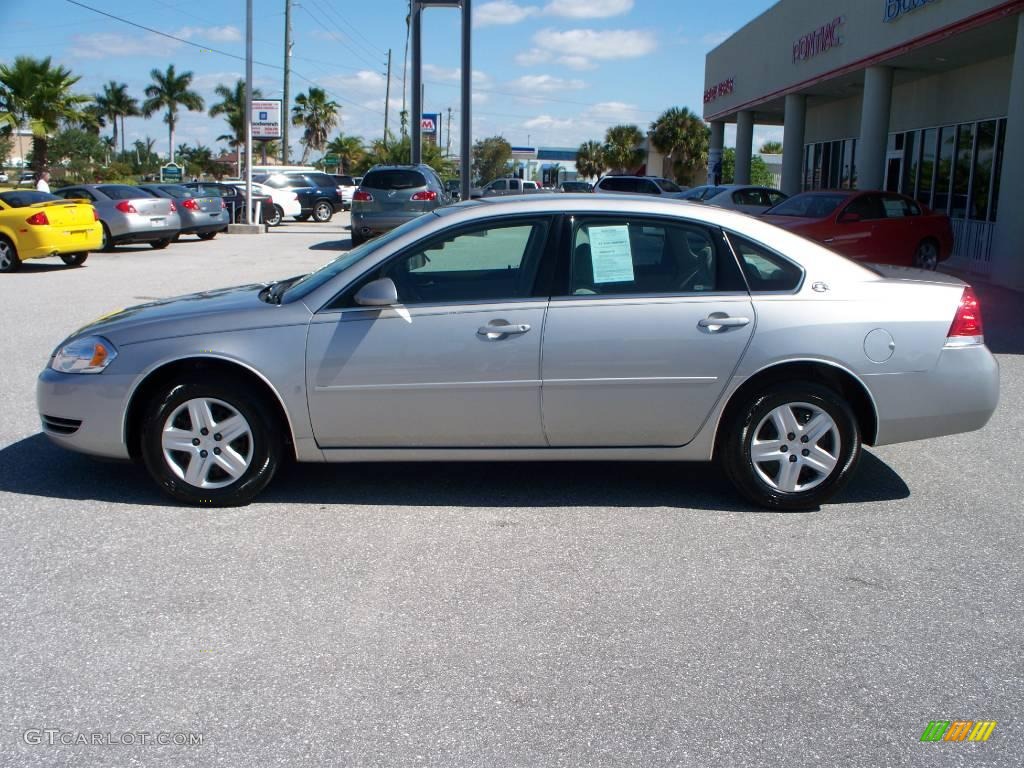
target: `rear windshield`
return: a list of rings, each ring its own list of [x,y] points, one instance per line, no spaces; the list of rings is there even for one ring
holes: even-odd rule
[[[222,197],[226,195],[226,191],[220,187],[212,185],[196,185],[188,188],[190,190],[195,194],[213,197]]]
[[[674,182],[663,178],[661,179],[657,179],[657,182],[662,189],[667,192],[679,192],[684,191]]]
[[[427,181],[419,171],[401,169],[389,170],[371,171],[363,179],[362,186],[375,189],[388,190],[397,190],[408,189],[425,186]]]
[[[831,214],[850,197],[845,194],[799,194],[784,201],[767,211],[767,214],[794,217],[821,218]]]
[[[110,199],[122,200],[136,199],[147,196],[139,188],[125,185],[103,185],[96,188]]]
[[[185,199],[193,197],[193,191],[183,186],[177,185],[164,185],[159,187],[159,189],[177,199]]]
[[[8,192],[0,193],[0,201],[13,208],[17,208],[26,207],[37,203],[63,199],[48,193],[36,191],[23,191],[21,192]]]

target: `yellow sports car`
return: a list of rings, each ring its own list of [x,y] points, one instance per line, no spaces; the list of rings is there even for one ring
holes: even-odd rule
[[[58,256],[69,266],[78,266],[85,262],[89,251],[101,250],[103,236],[102,225],[93,206],[88,203],[62,199],[47,193],[31,190],[0,192],[0,272],[16,271],[24,260]]]

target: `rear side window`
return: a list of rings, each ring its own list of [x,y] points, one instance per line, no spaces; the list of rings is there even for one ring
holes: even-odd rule
[[[793,291],[797,289],[802,281],[803,273],[798,266],[772,251],[743,237],[729,233],[728,239],[741,265],[752,293],[765,292]]]
[[[321,173],[309,173],[304,175],[311,185],[319,187],[336,187],[337,183],[331,176]]]
[[[842,204],[848,199],[848,195],[840,193],[836,195],[815,193],[799,194],[784,201],[769,211],[770,215],[816,218],[823,218],[832,214]]]
[[[420,172],[413,170],[399,169],[371,171],[363,179],[362,186],[375,189],[388,190],[397,190],[410,189],[426,185],[426,180]]]
[[[605,190],[619,192],[632,192],[636,191],[636,185],[635,180],[622,178],[604,178],[599,184],[600,189]]]
[[[854,199],[846,208],[842,214],[855,214],[859,216],[861,220],[870,220],[886,218],[886,212],[879,195],[871,194],[864,194]]]
[[[184,199],[191,198],[193,195],[192,191],[183,186],[177,185],[166,185],[159,188],[166,193],[177,199]]]
[[[149,196],[139,188],[125,185],[106,185],[96,188],[110,199],[119,200],[125,200],[136,199]]]
[[[334,178],[337,184],[341,186],[352,186],[355,184],[354,180],[351,176],[345,175],[335,175]]]

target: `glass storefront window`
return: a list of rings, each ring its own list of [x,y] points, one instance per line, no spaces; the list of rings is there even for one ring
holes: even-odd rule
[[[935,187],[932,207],[935,211],[948,213],[950,200],[950,187],[952,176],[952,170],[956,140],[956,126],[948,126],[941,129],[939,135],[939,146],[935,179]]]
[[[899,191],[909,196],[914,196],[916,185],[919,160],[919,144],[917,140],[919,131],[911,131],[905,134],[905,147],[903,171],[904,175],[902,181]]]
[[[923,131],[919,177],[917,189],[915,197],[921,204],[932,207],[932,197],[935,165],[937,129],[931,128]]]
[[[996,148],[994,165],[991,204],[990,221],[995,221],[997,213],[1003,155],[1007,122],[1005,118],[998,121],[998,136],[996,144]]]
[[[959,125],[957,136],[957,150],[953,169],[952,190],[952,196],[950,206],[950,214],[952,218],[962,219],[967,217],[970,192],[970,185],[974,144],[975,125],[972,123]]]
[[[988,214],[996,134],[996,120],[982,122],[978,124],[975,158],[973,168],[973,179],[971,193],[971,202],[969,208],[969,218],[979,220],[985,220]]]

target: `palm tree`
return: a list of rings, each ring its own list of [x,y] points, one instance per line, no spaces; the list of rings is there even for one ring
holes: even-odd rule
[[[106,126],[106,121],[107,117],[102,106],[94,102],[83,107],[78,117],[72,121],[68,121],[71,126],[79,128],[96,136],[100,134],[100,129]]]
[[[116,140],[113,136],[103,136],[100,140],[105,152],[105,165],[109,165],[111,161],[111,156],[112,152],[116,152],[117,147]]]
[[[644,137],[637,125],[618,125],[607,128],[603,153],[606,165],[616,172],[627,173],[635,169],[643,160],[643,151],[640,147],[643,141]]]
[[[325,90],[311,86],[307,94],[298,94],[295,99],[295,105],[292,109],[292,125],[305,126],[302,140],[304,147],[301,164],[307,164],[311,150],[323,151],[328,135],[338,125],[340,105],[328,99]]]
[[[139,108],[137,100],[129,95],[127,89],[128,85],[111,80],[103,86],[103,92],[95,96],[95,103],[102,108],[104,116],[110,119],[113,127],[113,137],[116,145],[118,134],[118,120],[121,120],[121,153],[125,152],[125,140],[124,121],[127,116],[138,116],[142,114]]]
[[[90,101],[89,97],[72,94],[70,89],[81,79],[62,66],[52,66],[51,57],[39,59],[27,56],[17,56],[13,63],[0,65],[0,112],[9,113],[19,125],[29,125],[33,132],[33,168],[39,173],[47,167],[48,134],[56,132],[62,122],[78,120],[83,106]]]
[[[340,135],[326,145],[325,151],[329,154],[337,155],[339,162],[339,173],[344,174],[352,172],[352,167],[361,161],[365,154],[363,137]]]
[[[677,181],[688,184],[697,169],[706,166],[710,132],[701,118],[686,108],[673,107],[661,114],[650,126],[652,143],[656,149],[666,155]]]
[[[147,98],[142,107],[144,116],[148,118],[156,111],[167,110],[163,120],[169,127],[169,161],[174,163],[174,132],[179,105],[191,111],[202,111],[204,107],[203,99],[196,92],[189,90],[193,76],[192,72],[176,73],[172,63],[165,73],[155,69],[151,70],[152,85],[147,86],[145,91]]]
[[[231,133],[218,136],[217,141],[226,141],[231,148],[235,149],[238,156],[238,174],[241,175],[241,159],[242,149],[245,144],[245,129],[244,116],[246,101],[246,83],[244,79],[238,79],[233,89],[223,85],[218,85],[215,89],[215,94],[221,97],[221,101],[211,106],[208,113],[212,117],[224,115]],[[257,99],[262,98],[262,94],[258,88],[254,88],[252,98]]]
[[[578,175],[587,178],[600,177],[607,168],[604,158],[603,146],[597,141],[591,140],[581,144],[577,152],[576,161],[576,167]]]

